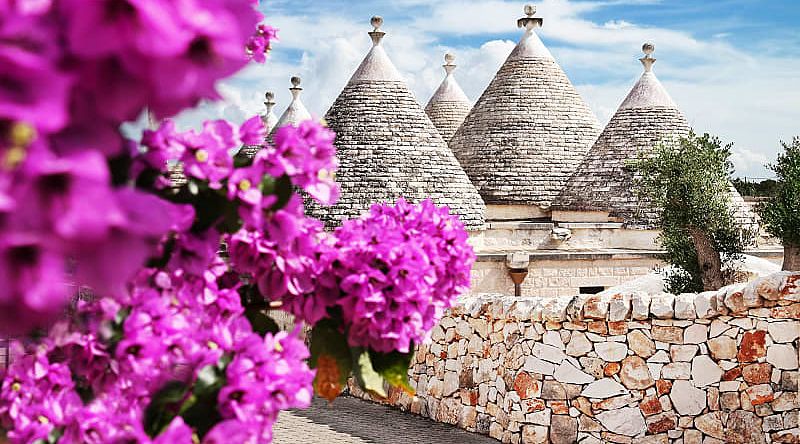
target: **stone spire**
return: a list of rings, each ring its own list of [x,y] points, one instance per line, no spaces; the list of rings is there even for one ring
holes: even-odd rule
[[[468,113],[471,108],[471,103],[453,76],[453,72],[456,67],[454,63],[456,57],[449,53],[445,55],[445,63],[443,66],[446,74],[444,79],[439,87],[429,101],[425,109],[426,113],[439,131],[445,141],[449,141],[458,128],[463,122]]]
[[[620,109],[636,108],[659,107],[673,108],[677,109],[676,105],[671,98],[653,72],[653,66],[657,60],[652,55],[655,50],[655,46],[651,43],[643,43],[642,50],[645,55],[639,59],[644,68],[644,72],[620,106]]]
[[[278,119],[273,111],[275,104],[273,91],[267,91],[265,94],[265,101],[263,102],[265,106],[265,112],[260,115],[261,119],[268,135],[272,133],[277,126],[278,122]],[[238,157],[253,158],[262,147],[262,145],[244,145],[237,154]]]
[[[482,200],[442,138],[412,94],[384,50],[381,41],[386,34],[380,30],[383,20],[375,16],[371,22],[374,29],[369,34],[373,42],[373,46],[327,113],[325,119],[336,135],[335,143],[340,164],[335,177],[341,188],[341,196],[336,205],[324,207],[308,200],[309,213],[324,221],[329,227],[337,225],[344,219],[355,217],[367,211],[372,203],[393,202],[400,197],[416,202],[430,197],[437,205],[448,205],[452,213],[457,214],[468,229],[481,229],[484,223],[484,206]]]
[[[265,107],[265,112],[261,116],[263,122],[266,129],[267,133],[271,132],[279,120],[273,111],[273,109],[276,104],[274,100],[274,93],[270,91],[265,93],[265,99],[264,103]]]
[[[300,87],[301,81],[300,77],[295,76],[290,79],[292,86],[289,90],[292,95],[292,101],[278,120],[278,121],[272,130],[272,132],[281,127],[287,125],[296,125],[305,120],[313,119],[311,115],[308,111],[300,98],[300,95],[303,89]]]
[[[645,43],[642,48],[645,55],[640,60],[644,67],[644,72],[628,94],[554,204],[553,219],[559,221],[604,221],[623,222],[627,226],[643,228],[653,227],[659,211],[637,197],[633,188],[634,173],[626,165],[627,161],[635,159],[640,152],[651,150],[659,143],[668,143],[688,134],[690,129],[688,122],[652,71],[656,59],[652,57],[655,47],[650,43]],[[753,214],[744,210],[741,197],[732,188],[732,201],[736,207],[737,219],[740,223],[749,224],[753,222]]]
[[[523,36],[448,144],[489,206],[489,219],[504,218],[546,217],[551,203],[575,170],[600,131],[599,123],[535,32],[543,23],[542,19],[534,16],[536,9],[530,5],[525,7],[525,16],[517,21],[518,26],[524,28]]]

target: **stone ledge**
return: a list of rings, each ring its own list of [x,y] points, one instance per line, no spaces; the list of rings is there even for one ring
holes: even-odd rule
[[[800,272],[780,272],[769,276],[759,278],[747,284],[736,284],[714,291],[700,293],[674,295],[665,293],[652,295],[641,292],[602,293],[595,295],[579,295],[569,298],[521,297],[493,294],[482,294],[463,296],[451,310],[455,315],[464,314],[475,317],[486,315],[496,318],[519,320],[562,322],[593,320],[613,321],[659,319],[710,319],[733,313],[748,313],[759,317],[800,318],[800,310],[783,308],[800,301]]]
[[[561,228],[574,229],[622,229],[624,224],[623,223],[607,222],[559,222],[557,226]]]
[[[526,222],[513,221],[509,222],[486,222],[487,229],[502,229],[525,230],[551,230],[555,227],[553,223],[543,222]]]
[[[528,257],[531,262],[549,260],[598,260],[621,259],[638,259],[661,258],[665,252],[657,250],[610,250],[577,251],[571,250],[544,250],[522,251],[520,253],[527,253]],[[476,255],[478,262],[492,262],[505,261],[507,254],[512,252],[520,254],[519,250],[503,252],[482,252],[478,251]]]

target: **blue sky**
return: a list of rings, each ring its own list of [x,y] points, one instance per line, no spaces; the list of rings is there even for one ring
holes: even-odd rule
[[[534,2],[545,24],[538,34],[604,125],[642,71],[638,60],[642,42],[655,42],[656,73],[697,132],[711,132],[734,144],[734,160],[738,175],[761,177],[769,174],[762,165],[773,160],[781,141],[800,134],[800,17],[800,0],[545,0]],[[277,96],[276,112],[280,114],[288,103],[289,76],[300,75],[303,79],[303,101],[314,115],[323,116],[369,48],[369,18],[375,14],[384,16],[385,45],[388,53],[423,106],[442,79],[442,57],[445,51],[454,52],[459,66],[455,74],[469,98],[476,101],[520,36],[515,20],[521,16],[524,2],[497,0],[389,0],[359,1],[261,0],[268,22],[279,28],[279,37],[267,65],[250,67],[218,86],[226,100],[204,105],[179,117],[183,126],[197,126],[202,119],[218,117],[239,121],[262,110],[263,91],[274,90]]]

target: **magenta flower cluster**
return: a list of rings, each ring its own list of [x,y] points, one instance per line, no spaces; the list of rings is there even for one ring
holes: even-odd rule
[[[437,207],[429,199],[414,206],[401,198],[396,205],[373,205],[369,214],[347,222],[317,243],[312,238],[323,236],[317,224],[292,222],[295,231],[282,231],[283,241],[273,245],[255,233],[235,234],[229,242],[233,264],[248,263],[252,267],[239,269],[251,273],[257,278],[261,292],[269,299],[282,301],[286,310],[312,325],[323,319],[339,315],[350,346],[362,346],[381,352],[399,351],[406,354],[414,342],[421,342],[459,295],[469,288],[470,270],[474,261],[473,249],[467,244],[467,235],[461,222],[444,207]],[[300,220],[301,214],[298,209],[295,220]]]
[[[152,439],[145,429],[144,412],[160,388],[172,381],[190,386],[221,361],[231,359],[225,371],[226,386],[218,393],[220,420],[205,436],[205,443],[229,442],[231,434],[260,442],[269,442],[272,425],[281,409],[305,407],[310,404],[312,373],[305,362],[309,352],[295,333],[257,335],[243,316],[236,280],[227,275],[225,264],[216,257],[206,271],[198,275],[151,269],[140,271],[129,298],[123,302],[104,299],[81,307],[81,323],[62,321],[51,332],[50,336],[29,355],[12,364],[0,390],[0,419],[9,429],[8,438],[15,442],[33,442],[57,431],[63,442],[81,443],[136,442],[150,443],[191,443],[193,432],[180,415],[171,420],[160,434]],[[179,407],[187,404],[191,398],[185,397],[177,401]],[[119,338],[112,338],[114,329],[118,329]],[[88,392],[91,398],[80,397]]]
[[[280,332],[270,324],[265,309],[279,307],[311,325],[326,320],[345,335],[348,346],[379,352],[410,352],[467,286],[474,256],[458,218],[429,202],[374,206],[369,214],[329,232],[320,221],[305,216],[303,196],[326,206],[339,198],[333,132],[312,120],[276,130],[273,146],[263,146],[251,160],[233,156],[240,147],[265,144],[265,128],[257,116],[238,126],[222,120],[206,122],[200,130],[179,131],[169,119],[144,133],[139,143],[123,139],[118,126],[149,109],[158,119],[217,96],[213,84],[243,67],[249,59],[263,62],[276,31],[263,24],[252,0],[0,0],[0,278],[0,335],[31,336],[14,343],[14,362],[0,377],[0,433],[13,443],[178,443],[269,442],[279,410],[309,406],[315,374],[299,330]],[[90,289],[90,297],[75,298],[76,288]]]
[[[260,42],[255,49],[266,49],[275,33],[261,26],[252,38],[261,16],[251,0],[166,1],[118,0],[0,0],[0,232],[0,272],[5,284],[0,291],[0,333],[18,334],[48,323],[60,314],[69,297],[66,275],[107,295],[120,295],[126,282],[155,250],[159,241],[172,227],[178,207],[119,181],[109,166],[111,160],[127,154],[128,146],[119,132],[120,123],[137,118],[145,107],[159,117],[171,115],[204,99],[217,98],[214,82],[243,68],[249,59],[244,46],[255,37]],[[207,129],[221,139],[231,136],[229,127]],[[208,167],[202,172],[213,176],[218,168]],[[251,57],[262,58],[263,54],[251,51]]]
[[[470,272],[474,259],[474,252],[467,244],[467,234],[458,218],[449,214],[447,207],[437,207],[428,199],[415,206],[400,199],[395,206],[373,205],[369,214],[358,219],[346,221],[336,232],[335,254],[330,256],[331,272],[336,278],[340,294],[337,304],[342,308],[349,343],[354,346],[362,346],[381,352],[408,352],[413,343],[421,342],[459,295],[467,291],[469,287]]]

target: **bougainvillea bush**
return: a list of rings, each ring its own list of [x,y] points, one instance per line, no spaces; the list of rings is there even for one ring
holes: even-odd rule
[[[466,289],[473,256],[459,219],[429,202],[374,205],[370,213],[330,231],[304,213],[304,197],[326,205],[336,201],[334,133],[313,121],[283,128],[252,158],[234,155],[241,146],[264,145],[265,129],[257,116],[238,126],[222,120],[206,122],[200,131],[178,131],[168,117],[205,99],[218,99],[214,84],[252,61],[263,62],[275,35],[250,0],[0,0],[0,275],[0,336],[14,337],[12,365],[0,377],[0,440],[23,443],[94,443],[127,442],[177,443],[268,442],[279,410],[309,406],[314,391],[331,400],[340,394],[351,374],[363,388],[382,395],[386,384],[408,389],[406,373],[414,343],[422,341],[455,297]],[[121,123],[137,118],[146,109],[163,122],[136,142],[124,139],[119,130]],[[284,309],[311,329],[308,347],[299,330],[279,331],[267,310]]]

